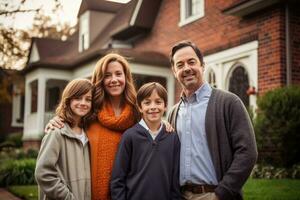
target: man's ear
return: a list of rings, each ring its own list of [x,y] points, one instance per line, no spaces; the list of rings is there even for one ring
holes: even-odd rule
[[[205,70],[205,65],[204,63],[201,65],[202,69],[203,74]]]
[[[176,78],[176,74],[174,66],[172,65],[171,67],[172,69],[173,74]]]

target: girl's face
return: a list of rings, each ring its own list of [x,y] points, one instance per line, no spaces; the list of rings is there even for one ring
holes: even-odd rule
[[[121,97],[125,88],[125,74],[123,68],[123,66],[117,61],[113,61],[108,64],[104,77],[104,88],[110,97]]]
[[[81,118],[88,114],[90,112],[92,105],[92,91],[90,91],[85,94],[77,98],[73,98],[70,102],[70,106],[72,111],[75,116],[73,117],[77,118],[76,117],[80,119]]]

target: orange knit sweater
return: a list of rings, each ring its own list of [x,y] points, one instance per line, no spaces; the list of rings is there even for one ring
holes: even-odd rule
[[[89,129],[87,134],[89,139],[90,144],[91,156],[91,164],[92,186],[92,200],[109,200],[110,198],[109,183],[115,155],[117,151],[118,145],[120,141],[121,135],[124,131],[134,125],[135,121],[133,113],[133,108],[129,105],[125,105],[125,106],[120,116],[116,117],[112,108],[111,104],[107,104],[98,112],[98,123],[93,124]]]

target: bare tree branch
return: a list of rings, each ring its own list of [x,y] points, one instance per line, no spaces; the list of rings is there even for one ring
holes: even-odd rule
[[[33,12],[37,12],[41,10],[40,8],[36,9],[22,9],[24,10],[19,9],[8,11],[0,11],[0,15],[7,15],[19,13]]]

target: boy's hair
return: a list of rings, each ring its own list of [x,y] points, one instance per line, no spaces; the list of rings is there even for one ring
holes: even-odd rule
[[[75,79],[68,83],[64,90],[62,94],[61,100],[56,110],[56,115],[63,119],[70,127],[74,127],[75,126],[74,115],[71,109],[70,104],[71,100],[75,98],[78,98],[84,95],[90,91],[92,91],[92,105],[91,110],[87,115],[83,117],[81,122],[79,125],[79,127],[83,128],[87,120],[88,120],[92,117],[93,109],[93,86],[91,82],[87,79]]]
[[[168,98],[167,92],[166,90],[160,83],[156,82],[150,82],[141,86],[137,93],[137,102],[139,107],[141,107],[141,103],[145,98],[150,97],[153,91],[156,90],[158,95],[158,96],[162,98],[165,104],[165,106],[167,106]]]

